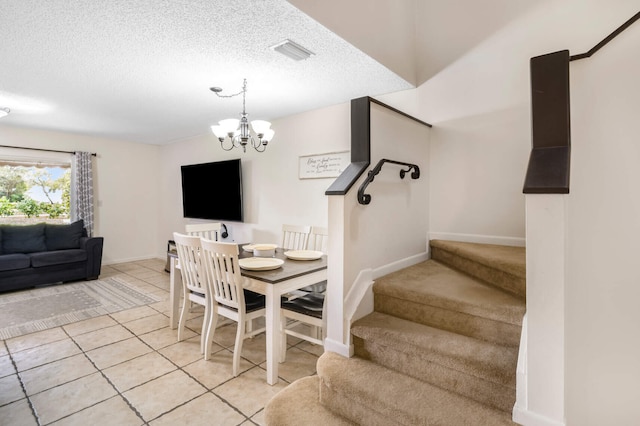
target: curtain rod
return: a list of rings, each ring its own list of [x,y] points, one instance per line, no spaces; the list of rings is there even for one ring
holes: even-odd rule
[[[43,149],[27,147],[12,146],[4,145],[0,145],[0,148],[13,148],[17,149],[34,150],[39,151],[50,152],[63,153],[74,154],[79,151],[65,151],[61,150]],[[97,154],[95,153],[91,153],[92,156],[97,156]]]

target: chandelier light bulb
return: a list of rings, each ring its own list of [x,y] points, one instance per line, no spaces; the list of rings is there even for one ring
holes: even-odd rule
[[[222,126],[218,125],[212,125],[211,128],[212,131],[217,138],[222,141],[227,134],[226,133],[222,128]]]
[[[275,133],[273,129],[267,129],[261,139],[264,145],[272,139]]]
[[[251,122],[251,126],[256,134],[260,136],[265,134],[266,131],[270,129],[271,123],[267,121],[263,120],[254,120],[252,121]]]
[[[219,125],[222,129],[227,135],[232,135],[238,129],[239,121],[238,119],[227,119],[219,121]]]

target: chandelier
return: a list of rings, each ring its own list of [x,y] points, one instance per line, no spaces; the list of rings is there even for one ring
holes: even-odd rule
[[[241,119],[227,119],[219,121],[218,125],[211,126],[211,129],[220,142],[223,150],[229,151],[235,148],[242,148],[246,153],[246,147],[249,143],[257,152],[265,152],[268,143],[273,137],[275,132],[270,127],[272,123],[262,120],[253,120],[250,127],[245,108],[245,103],[247,87],[247,80],[244,79],[242,91],[231,95],[221,95],[222,88],[217,87],[212,87],[209,89],[219,97],[224,98],[230,98],[242,94],[243,100],[243,107],[240,115]],[[225,141],[229,146],[225,148]]]

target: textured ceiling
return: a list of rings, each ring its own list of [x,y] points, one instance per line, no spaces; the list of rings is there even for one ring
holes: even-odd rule
[[[0,0],[0,27],[4,36],[0,48],[0,107],[9,107],[12,111],[0,124],[83,133],[146,143],[161,144],[209,132],[209,126],[222,118],[237,117],[242,107],[242,98],[220,99],[207,89],[212,86],[223,87],[223,95],[239,92],[244,77],[248,79],[247,110],[251,119],[273,119],[367,95],[372,96],[412,88],[410,84],[328,30],[284,0]],[[309,59],[298,63],[268,48],[288,38],[316,53]]]

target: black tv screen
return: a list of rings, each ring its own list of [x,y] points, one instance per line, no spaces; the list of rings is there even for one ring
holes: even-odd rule
[[[240,159],[181,166],[183,206],[184,218],[192,218],[235,221],[243,222],[242,183],[242,172]]]

